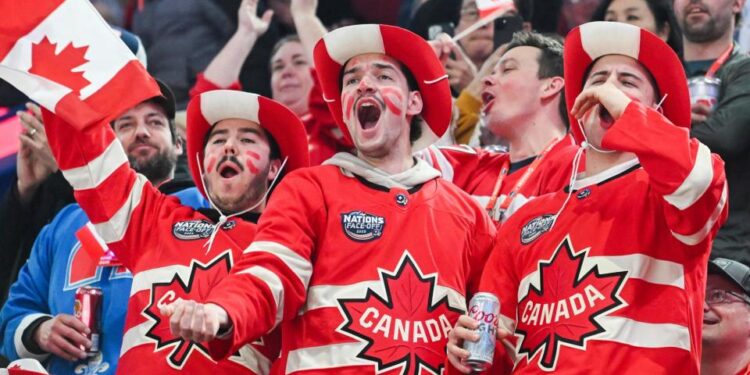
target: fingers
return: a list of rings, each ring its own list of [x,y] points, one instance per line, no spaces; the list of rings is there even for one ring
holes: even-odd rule
[[[89,328],[78,319],[69,315],[61,314],[54,318],[49,332],[49,336],[46,339],[48,350],[52,353],[72,361],[86,357],[85,348],[90,348],[91,342],[85,335],[90,332]]]
[[[691,123],[694,124],[706,121],[707,120],[707,116],[693,112],[691,114]]]
[[[65,359],[72,362],[86,357],[86,353],[80,348],[75,346],[69,342],[63,337],[58,335],[57,335],[51,336],[48,342],[48,351],[53,354],[57,356]]]
[[[461,357],[457,355],[452,350],[452,346],[448,344],[447,356],[450,362],[456,369],[462,373],[467,374],[471,372],[470,368],[464,364],[468,357]]]
[[[175,336],[181,336],[180,324],[185,307],[186,301],[179,299],[170,305],[171,309],[172,309],[171,314],[164,314],[171,317],[169,320],[171,333]]]
[[[198,342],[209,341],[213,339],[218,329],[218,322],[210,315],[206,311],[205,305],[191,301],[181,300],[179,299],[170,305],[161,307],[161,312],[166,316],[170,316],[170,329],[173,335],[184,339]]]
[[[594,106],[599,103],[598,97],[596,96],[596,92],[592,89],[586,89],[577,97],[571,110],[571,114],[574,118],[580,119]]]
[[[29,102],[27,104],[26,102],[26,107],[41,123],[42,121],[42,115],[40,106],[34,103],[30,102]]]
[[[67,326],[75,330],[84,334],[89,334],[90,330],[87,325],[75,317],[70,315],[62,314],[58,316],[61,322]]]
[[[266,10],[262,16],[261,19],[263,22],[267,24],[271,22],[273,15],[273,10]]]

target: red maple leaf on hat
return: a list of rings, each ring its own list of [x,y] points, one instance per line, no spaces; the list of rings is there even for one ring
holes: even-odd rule
[[[193,300],[202,303],[209,293],[211,288],[228,275],[231,266],[230,253],[226,252],[204,265],[197,261],[193,261],[188,280],[183,280],[177,272],[169,282],[159,283],[153,283],[151,291],[150,302],[143,312],[153,323],[145,335],[156,342],[156,351],[160,351],[166,348],[171,348],[167,359],[171,367],[179,369],[183,367],[195,350],[203,354],[206,358],[210,358],[207,348],[202,344],[173,335],[170,330],[169,319],[161,315],[160,308],[161,304],[169,304],[180,298],[184,300]]]
[[[380,296],[370,288],[362,299],[340,299],[339,303],[346,320],[339,330],[366,344],[357,357],[376,363],[378,373],[385,372],[402,374],[441,373],[445,359],[445,349],[448,333],[462,311],[449,307],[447,296],[434,303],[432,302],[438,275],[423,275],[410,255],[406,252],[393,274],[381,269],[381,278],[386,296]]]
[[[539,262],[539,290],[531,283],[527,295],[519,301],[516,334],[522,336],[518,354],[525,354],[529,360],[541,352],[538,362],[540,367],[546,370],[555,370],[562,345],[584,351],[586,340],[606,331],[597,319],[624,305],[623,301],[619,298],[619,293],[628,271],[601,274],[597,265],[588,269],[583,267],[587,252],[583,251],[575,254],[567,237],[556,250],[551,260]]]
[[[51,43],[46,36],[40,42],[32,45],[32,65],[28,72],[43,77],[67,87],[71,89],[76,95],[80,95],[80,90],[91,83],[83,76],[83,72],[74,72],[73,70],[88,62],[85,56],[89,46],[76,47],[71,43],[64,47],[59,54],[55,53],[58,44]]]

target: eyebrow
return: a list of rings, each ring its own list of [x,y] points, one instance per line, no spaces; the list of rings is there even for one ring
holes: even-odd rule
[[[240,133],[250,133],[258,135],[261,138],[263,134],[259,130],[254,128],[245,127],[238,129],[239,134]],[[213,132],[209,134],[208,140],[211,140],[214,136],[221,135],[225,135],[229,133],[228,129],[221,129]]]
[[[397,70],[393,65],[385,63],[378,63],[376,62],[372,64],[375,68],[382,70],[390,70],[397,71]],[[343,76],[350,74],[356,73],[362,70],[361,66],[356,66],[351,68],[344,71]]]
[[[635,79],[639,81],[643,81],[643,79],[635,74],[634,73],[626,72],[621,71],[616,73],[620,76],[623,76]],[[610,72],[605,70],[601,70],[591,74],[588,79],[591,79],[598,76],[605,75],[609,73]]]
[[[299,53],[292,55],[291,58],[293,60],[304,57],[303,54]],[[272,61],[272,65],[273,63],[274,65],[278,63],[283,62],[283,59],[281,58],[277,58]]]

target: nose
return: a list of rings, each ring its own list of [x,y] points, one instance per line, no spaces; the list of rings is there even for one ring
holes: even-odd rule
[[[361,94],[362,93],[367,92],[369,93],[374,92],[374,88],[372,84],[371,78],[367,77],[369,76],[365,76],[360,79],[360,80],[357,87],[357,93]]]
[[[135,132],[136,137],[141,138],[150,138],[150,132],[148,128],[148,126],[145,121],[139,120],[138,120],[136,125]]]
[[[232,138],[228,138],[230,139],[227,139],[223,146],[223,147],[222,151],[224,155],[235,155],[235,157],[238,153],[236,141]]]
[[[482,80],[482,81],[484,88],[488,88],[494,85],[495,84],[494,75],[494,71],[492,74],[485,76]]]
[[[286,78],[292,76],[294,73],[294,69],[291,64],[287,64],[283,69],[281,74],[282,78]]]

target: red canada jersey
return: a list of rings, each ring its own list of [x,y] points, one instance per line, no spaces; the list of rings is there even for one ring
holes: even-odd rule
[[[280,323],[282,328],[282,356],[274,365],[271,373],[340,374],[374,374],[383,372],[409,374],[440,373],[444,368],[446,338],[460,314],[464,313],[467,299],[476,290],[481,270],[492,246],[495,230],[487,215],[467,194],[442,179],[432,177],[408,190],[382,187],[332,165],[326,165],[293,172],[278,186],[261,220],[256,239],[227,279],[211,293],[209,301],[224,307],[233,323],[232,336],[227,340],[215,340],[209,343],[212,354],[221,357],[243,343],[261,335]]]
[[[514,170],[508,153],[493,152],[461,145],[440,147],[432,146],[418,154],[432,166],[440,171],[443,178],[453,183],[468,193],[485,209],[493,194],[493,190],[504,168],[510,168],[502,180],[494,208],[506,219],[527,202],[537,196],[559,190],[569,182],[570,177],[571,163],[577,149],[571,136],[566,136],[553,145],[542,159],[513,197],[505,211],[498,208],[531,165],[531,159],[526,162],[518,161],[524,165]]]
[[[700,370],[702,319],[708,258],[713,237],[727,215],[727,195],[723,161],[695,139],[690,139],[687,129],[675,127],[658,113],[632,102],[603,138],[604,148],[632,152],[638,157],[578,181],[564,190],[539,197],[527,204],[505,223],[498,234],[497,243],[483,274],[480,289],[499,295],[503,320],[515,327],[516,359],[514,374],[568,373],[667,374],[698,374]]]
[[[241,346],[228,358],[217,362],[211,359],[205,343],[187,341],[171,334],[168,319],[161,315],[160,307],[179,298],[203,302],[211,289],[227,276],[235,261],[254,238],[256,227],[255,223],[232,218],[220,227],[210,250],[206,245],[216,222],[182,204],[175,198],[161,193],[143,176],[131,169],[122,146],[107,122],[79,131],[45,110],[44,123],[51,148],[64,175],[74,188],[77,200],[94,225],[96,231],[133,275],[131,296],[104,296],[104,298],[122,298],[122,303],[128,303],[121,354],[116,373],[127,374],[205,374],[268,373],[271,362],[279,352],[278,333],[250,345]]]

